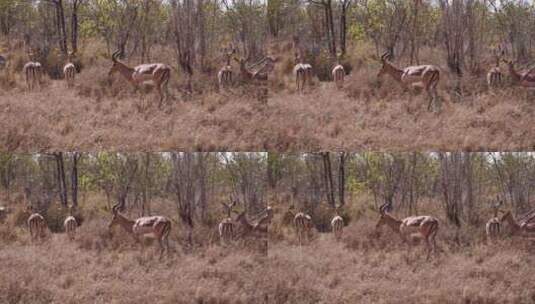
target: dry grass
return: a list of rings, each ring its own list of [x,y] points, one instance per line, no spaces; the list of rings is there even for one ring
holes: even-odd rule
[[[331,233],[315,233],[312,241],[299,248],[292,230],[275,225],[274,237],[270,241],[268,258],[271,295],[274,303],[445,303],[533,303],[535,296],[532,283],[535,278],[531,270],[535,263],[532,253],[534,248],[533,243],[524,239],[504,239],[495,244],[485,244],[482,227],[464,227],[457,233],[442,220],[437,240],[439,251],[427,262],[425,258],[425,252],[422,246],[409,247],[386,227],[375,230],[375,219],[371,212],[353,220],[345,229],[342,241],[337,243]],[[280,224],[281,213],[274,220]]]
[[[194,95],[184,95],[184,82],[178,72],[174,70],[170,85],[172,96],[168,104],[161,110],[157,108],[155,94],[149,90],[135,90],[116,75],[112,81],[107,76],[110,61],[100,55],[84,57],[82,73],[77,75],[77,86],[69,91],[61,80],[47,80],[42,91],[26,92],[19,71],[15,69],[0,79],[4,89],[0,90],[0,146],[2,150],[18,151],[75,150],[93,151],[102,149],[126,151],[155,150],[253,151],[268,150],[295,151],[329,150],[460,150],[526,150],[534,148],[535,126],[531,123],[533,114],[532,95],[517,89],[507,88],[494,93],[486,90],[482,84],[484,78],[466,79],[466,95],[461,103],[453,103],[448,93],[450,86],[447,73],[443,73],[440,88],[442,112],[437,114],[426,112],[426,94],[418,94],[412,98],[397,85],[375,79],[378,66],[369,49],[360,50],[347,60],[353,64],[353,70],[342,91],[336,90],[331,82],[314,81],[314,85],[303,97],[295,93],[291,73],[291,51],[281,47],[278,51],[284,54],[270,80],[270,94],[267,104],[260,102],[248,88],[237,86],[230,92],[217,92],[214,77],[197,73],[193,81]],[[431,53],[428,61],[433,62],[441,54]],[[87,50],[87,54],[101,54],[96,50]]]
[[[171,236],[171,252],[160,261],[154,244],[146,244],[144,251],[119,229],[109,231],[106,226],[110,217],[99,211],[99,206],[84,210],[85,221],[79,229],[75,242],[70,242],[63,233],[52,233],[42,244],[31,244],[26,228],[17,219],[23,215],[12,212],[5,223],[0,226],[0,262],[2,269],[0,280],[0,303],[236,303],[287,304],[340,303],[533,303],[535,296],[532,269],[535,265],[532,243],[525,239],[504,238],[495,244],[485,244],[483,228],[465,226],[457,232],[442,219],[438,236],[439,252],[426,262],[422,246],[409,247],[385,227],[378,231],[374,229],[376,215],[361,204],[351,204],[346,213],[352,219],[340,242],[335,242],[332,234],[315,232],[311,242],[301,247],[297,246],[293,231],[282,219],[284,209],[278,206],[270,231],[268,256],[239,244],[226,248],[214,244],[211,227],[196,228],[194,235],[196,245],[192,248],[184,246],[184,229],[175,222]],[[172,212],[159,203],[154,206],[157,212]],[[323,217],[325,210],[318,210],[314,216],[315,220]]]
[[[120,229],[108,230],[107,225],[109,219],[102,214],[92,216],[79,227],[75,242],[70,242],[64,233],[49,233],[45,241],[37,244],[31,244],[26,228],[16,226],[14,220],[9,220],[7,225],[0,225],[0,264],[2,264],[2,274],[0,278],[0,303],[188,303],[264,303],[265,293],[262,287],[266,284],[265,279],[258,275],[267,271],[266,255],[237,244],[227,248],[208,243],[209,233],[207,228],[195,234],[204,232],[204,237],[194,236],[198,241],[207,243],[198,245],[193,249],[183,247],[183,229],[178,225],[174,226],[170,239],[171,251],[160,260],[155,244],[146,243],[144,250]]]

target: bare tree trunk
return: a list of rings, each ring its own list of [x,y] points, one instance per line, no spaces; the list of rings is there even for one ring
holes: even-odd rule
[[[323,163],[324,175],[324,181],[326,190],[327,202],[333,207],[335,207],[335,202],[334,189],[332,173],[330,157],[330,153],[328,152],[322,152],[321,155],[322,155]]]
[[[343,57],[346,53],[346,48],[347,26],[347,12],[351,3],[351,0],[342,0],[341,3],[340,27],[340,46],[341,54]]]
[[[78,159],[79,161],[81,155],[77,152],[73,152],[72,159],[71,183],[71,188],[72,204],[73,208],[77,208],[78,206]]]
[[[338,184],[339,188],[339,205],[340,207],[345,205],[345,166],[346,158],[347,156],[345,152],[340,152],[339,169],[339,173],[338,171],[339,176],[339,180]]]
[[[58,188],[60,199],[61,204],[65,207],[69,206],[68,205],[67,191],[66,187],[65,174],[64,165],[63,154],[62,152],[58,152],[53,154],[55,158],[56,162],[56,169]]]
[[[77,53],[78,49],[78,10],[81,0],[72,0],[72,4],[71,25],[71,48],[73,53]]]

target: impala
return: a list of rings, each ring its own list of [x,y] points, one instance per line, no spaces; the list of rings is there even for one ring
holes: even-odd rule
[[[299,244],[301,246],[303,242],[303,239],[309,240],[310,233],[312,228],[312,220],[310,216],[309,215],[302,212],[300,212],[295,215],[294,220],[294,225],[296,232]]]
[[[531,220],[533,216],[532,214],[528,214],[528,216],[524,216],[521,220],[517,221],[510,210],[504,213],[505,214],[501,217],[500,221],[505,221],[511,226],[513,234],[520,233],[534,233],[535,231],[535,223],[531,222]]]
[[[70,205],[69,210],[70,215],[65,219],[63,224],[64,226],[65,231],[67,234],[70,240],[74,240],[75,236],[76,229],[78,225],[77,221],[76,220],[72,213],[72,205],[71,207]]]
[[[500,61],[503,55],[504,55],[504,51],[500,48],[497,50],[493,50],[493,54],[496,60],[496,62],[495,66],[491,68],[487,74],[487,83],[489,88],[493,88],[498,87],[502,84],[503,78],[503,74],[500,68]]]
[[[517,71],[514,66],[514,62],[513,61],[509,61],[505,59],[502,59],[508,66],[509,73],[514,83],[521,86],[529,89],[534,88],[535,88],[535,75],[531,73],[534,69],[531,69],[527,71]]]
[[[335,208],[335,215],[331,221],[331,227],[334,234],[336,240],[340,240],[341,239],[344,225],[344,221],[342,217],[339,215],[338,208]]]
[[[226,245],[231,241],[233,240],[234,236],[234,223],[231,217],[232,208],[236,205],[236,201],[232,199],[230,204],[226,204],[222,202],[221,203],[224,207],[227,217],[221,221],[218,227],[220,239],[220,241],[222,245]]]
[[[41,214],[37,213],[34,213],[29,216],[27,222],[30,232],[32,242],[33,241],[44,238],[45,237],[46,227],[46,222],[44,218]]]
[[[440,72],[439,68],[433,65],[427,65],[411,66],[401,69],[397,67],[389,60],[390,54],[387,52],[381,56],[382,67],[378,74],[379,78],[386,74],[390,75],[395,80],[401,84],[402,86],[410,91],[410,87],[420,84],[422,84],[430,99],[428,105],[428,111],[430,111],[433,103],[436,98],[438,98],[437,87],[440,77]]]
[[[113,54],[111,59],[113,64],[109,71],[108,75],[111,76],[113,73],[118,72],[127,80],[136,87],[151,80],[155,87],[156,87],[159,98],[159,107],[161,107],[164,96],[163,91],[165,91],[166,99],[168,96],[168,90],[167,86],[170,78],[171,69],[168,65],[161,63],[142,64],[132,68],[121,62],[117,58],[121,51],[118,51]]]
[[[67,86],[67,87],[71,87],[74,85],[74,81],[76,72],[76,68],[74,64],[72,62],[72,58],[74,55],[74,53],[69,53],[68,57],[67,58],[67,62],[63,68],[63,71]]]
[[[339,89],[343,87],[344,82],[345,72],[343,65],[340,63],[340,59],[338,58],[335,66],[332,71],[332,76],[334,81],[336,85]]]
[[[494,214],[492,218],[486,223],[485,228],[487,239],[490,241],[497,239],[500,234],[501,226],[501,222],[498,216],[499,209],[503,204],[503,200],[499,197],[498,197],[496,202],[492,207]]]
[[[235,48],[232,47],[230,51],[226,50],[224,50],[224,55],[226,64],[219,70],[218,75],[218,81],[220,88],[225,88],[231,85],[232,83],[232,72],[231,59],[235,52],[236,52]]]
[[[169,243],[168,239],[171,228],[171,222],[167,217],[161,216],[151,216],[141,217],[134,220],[129,219],[120,213],[118,210],[120,203],[119,203],[112,207],[112,218],[109,224],[110,229],[115,225],[119,225],[127,232],[132,235],[137,242],[140,241],[139,237],[152,236],[158,240],[160,248],[160,257],[161,257],[165,249],[169,252]]]
[[[31,62],[26,63],[23,68],[23,72],[25,76],[25,80],[28,88],[28,90],[32,90],[36,85],[40,87],[41,81],[42,71],[42,67],[41,63],[33,61],[29,61]]]
[[[295,78],[297,92],[301,93],[304,91],[304,87],[306,82],[306,72],[304,64],[301,62],[301,58],[296,51],[295,56],[295,65],[293,69],[293,73]]]
[[[425,240],[427,247],[427,260],[430,256],[431,250],[436,251],[436,243],[435,239],[438,231],[439,225],[438,219],[431,216],[412,216],[399,220],[386,211],[389,207],[391,203],[385,203],[380,208],[380,218],[376,225],[376,229],[385,224],[397,233],[399,233],[403,241],[407,242],[413,237],[420,237]]]
[[[242,79],[248,81],[254,80],[267,81],[267,74],[273,69],[275,61],[270,57],[266,57],[254,64],[247,68],[247,63],[250,59],[250,55],[247,55],[245,58],[236,56],[234,57],[235,61],[239,64],[240,72]],[[255,66],[258,66],[261,65],[261,68],[257,69],[255,72],[250,69]]]

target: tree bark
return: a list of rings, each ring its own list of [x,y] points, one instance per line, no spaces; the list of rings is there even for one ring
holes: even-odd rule
[[[79,161],[81,155],[78,152],[74,152],[72,156],[72,161],[71,182],[71,188],[72,204],[73,208],[77,208],[78,206],[78,159]]]

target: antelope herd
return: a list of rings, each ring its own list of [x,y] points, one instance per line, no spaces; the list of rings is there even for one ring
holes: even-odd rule
[[[417,240],[423,240],[427,250],[426,260],[430,258],[431,254],[436,252],[436,238],[439,228],[439,219],[430,215],[423,215],[411,216],[400,219],[391,214],[392,202],[388,201],[379,207],[378,213],[379,217],[375,227],[377,229],[384,225],[388,226],[392,231],[399,235],[402,241],[410,246]],[[122,204],[118,203],[111,210],[112,217],[108,225],[109,230],[117,224],[135,240],[143,245],[142,239],[149,237],[156,239],[160,247],[160,258],[165,251],[169,252],[169,236],[171,229],[171,220],[164,216],[150,216],[140,217],[134,220],[128,218],[119,212]],[[229,204],[221,202],[225,216],[219,223],[217,227],[221,246],[229,246],[238,236],[238,224],[241,231],[241,237],[249,234],[257,236],[267,235],[268,227],[273,217],[273,209],[268,206],[256,216],[260,218],[254,223],[247,219],[245,211],[237,212],[232,209],[236,206],[237,200],[231,198]],[[504,201],[498,197],[492,207],[494,214],[485,225],[485,232],[489,243],[496,241],[500,236],[504,222],[508,224],[513,234],[530,235],[535,232],[535,210],[516,219],[510,211],[505,211],[500,209]],[[311,241],[314,225],[312,217],[304,211],[293,213],[293,205],[288,211],[293,217],[293,225],[298,245],[301,246]],[[46,235],[47,225],[44,217],[37,212],[33,212],[28,218],[27,222],[32,242],[43,239]],[[331,230],[336,241],[341,241],[344,228],[347,224],[340,212],[341,206],[336,206],[332,208],[334,214],[330,223]],[[64,222],[64,229],[69,239],[74,241],[76,230],[79,224],[73,214],[72,205]],[[232,218],[232,212],[237,214],[236,218]],[[499,212],[504,213],[500,218]],[[30,206],[29,211],[34,210]]]
[[[386,52],[380,58],[381,66],[376,77],[380,78],[384,75],[388,75],[412,95],[412,87],[423,87],[429,98],[427,109],[430,111],[438,98],[438,84],[440,80],[441,72],[437,66],[429,64],[425,65],[409,66],[402,68],[396,66],[391,60],[393,54]],[[223,65],[217,72],[216,78],[220,90],[226,90],[232,86],[235,75],[231,64],[232,58],[238,65],[238,73],[244,81],[266,81],[268,73],[272,71],[278,59],[267,55],[255,63],[250,64],[251,56],[244,52],[246,56],[239,56],[236,48],[231,43],[229,47],[222,49]],[[121,51],[117,51],[111,55],[112,66],[109,71],[108,75],[118,72],[135,87],[151,81],[156,89],[159,100],[159,107],[169,97],[168,84],[171,74],[171,67],[163,63],[145,63],[132,68],[117,59]],[[486,75],[486,82],[489,89],[494,89],[503,85],[504,73],[500,67],[500,62],[504,62],[513,84],[528,88],[535,88],[535,68],[520,71],[515,68],[515,61],[504,59],[505,51],[501,46],[491,51],[496,64],[491,67]],[[302,50],[297,47],[294,56],[294,66],[292,71],[295,81],[296,91],[300,94],[304,93],[307,86],[312,86],[313,69],[311,64],[306,62]],[[28,54],[30,61],[24,65],[23,72],[28,91],[40,86],[43,73],[43,65],[36,60],[35,52],[30,50]],[[347,73],[341,59],[342,55],[336,55],[331,72],[331,76],[336,88],[340,89],[344,88],[344,79]],[[63,69],[63,74],[67,87],[73,87],[77,69],[73,61],[74,53],[69,53]],[[0,70],[5,68],[7,61],[5,57],[0,56]]]

